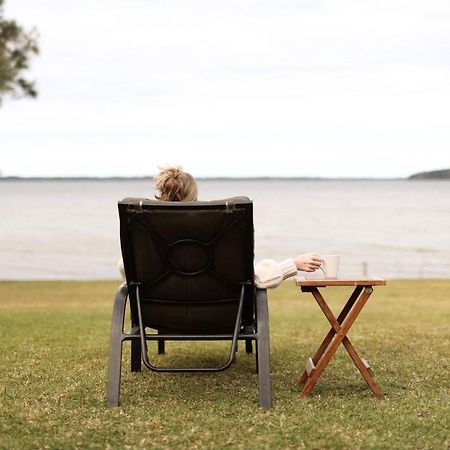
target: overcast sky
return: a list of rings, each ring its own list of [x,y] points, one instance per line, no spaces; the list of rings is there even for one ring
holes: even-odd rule
[[[33,60],[31,76],[36,79],[40,97],[36,100],[6,100],[0,108],[0,169],[4,175],[39,176],[70,176],[149,175],[162,165],[176,163],[197,176],[263,176],[402,177],[418,171],[450,168],[450,2],[446,0],[235,0],[121,0],[5,0],[5,15],[28,28],[35,26],[39,30],[41,54]]]

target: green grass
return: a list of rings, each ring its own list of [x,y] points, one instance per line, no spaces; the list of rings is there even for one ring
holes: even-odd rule
[[[387,286],[377,288],[349,334],[359,354],[369,360],[383,394],[382,400],[375,399],[343,348],[338,351],[309,398],[299,398],[296,382],[308,356],[312,355],[329,327],[312,296],[299,293],[291,281],[270,292],[272,374],[274,406],[271,410],[260,410],[253,356],[247,356],[241,344],[236,364],[229,370],[219,374],[158,374],[145,370],[133,375],[128,368],[129,349],[126,343],[122,376],[122,408],[106,409],[105,392],[110,321],[114,294],[118,282],[0,282],[0,449],[79,449],[166,448],[218,449],[225,448],[259,449],[286,448],[337,449],[355,448],[398,449],[449,449],[449,321],[450,280],[390,281]],[[218,362],[226,351],[226,343],[167,343],[167,356],[156,357],[159,362],[184,363],[189,357],[193,363]],[[337,310],[349,292],[344,288],[327,288],[324,295]],[[149,346],[155,354],[155,343]]]

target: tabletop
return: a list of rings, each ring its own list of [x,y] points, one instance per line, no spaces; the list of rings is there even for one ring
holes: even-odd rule
[[[380,278],[370,277],[341,277],[333,278],[311,279],[306,279],[305,277],[297,276],[295,278],[296,285],[302,287],[316,287],[339,286],[382,286],[386,285],[386,280]]]

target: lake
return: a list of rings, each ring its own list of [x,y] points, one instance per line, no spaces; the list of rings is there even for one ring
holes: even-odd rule
[[[208,200],[237,195],[246,195],[254,201],[255,244],[255,260],[269,257],[279,260],[304,252],[331,253],[342,254],[340,275],[368,275],[390,278],[450,278],[450,181],[417,181],[395,180],[391,181],[329,180],[200,180],[199,185],[199,199]],[[0,181],[0,279],[109,279],[118,277],[117,264],[120,254],[117,201],[127,196],[153,197],[152,181],[135,180],[73,181],[4,181]]]

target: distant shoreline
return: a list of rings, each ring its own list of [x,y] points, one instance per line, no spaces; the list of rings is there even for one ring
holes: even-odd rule
[[[305,177],[301,176],[297,177],[260,176],[252,177],[195,177],[198,181],[206,181],[234,182],[261,181],[269,182],[288,181],[381,181],[450,181],[450,169],[432,171],[416,173],[407,177],[378,178],[368,177]],[[32,177],[10,176],[0,176],[0,182],[5,181],[23,182],[30,181],[44,182],[48,181],[57,182],[74,182],[95,181],[102,182],[113,181],[117,182],[126,181],[153,181],[153,176],[133,176],[129,177],[123,176],[95,177],[84,176],[70,177]]]
[[[403,181],[409,178],[337,178],[315,177],[195,177],[199,181],[228,181],[232,182],[239,181],[265,181],[269,182],[276,181]],[[0,182],[5,181],[23,182],[32,181],[40,181],[44,182],[49,181],[65,182],[69,181],[73,182],[92,181],[147,181],[151,182],[154,178],[150,176],[140,177],[28,177],[6,176],[4,177],[0,177]]]
[[[414,174],[409,177],[409,179],[414,180],[450,180],[450,169],[445,169],[441,170],[438,170],[425,172],[421,172]]]

